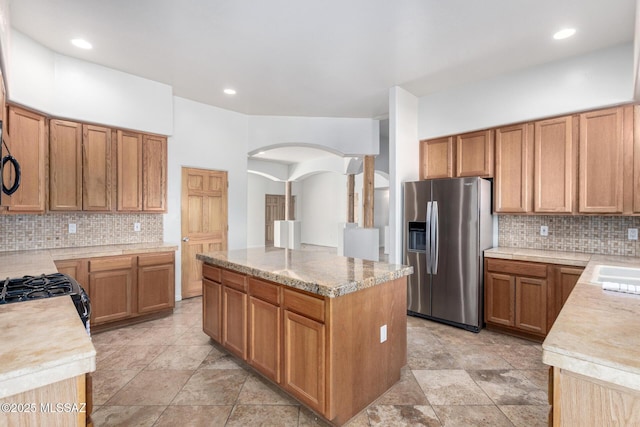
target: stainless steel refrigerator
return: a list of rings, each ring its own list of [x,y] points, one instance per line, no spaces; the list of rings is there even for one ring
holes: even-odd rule
[[[477,332],[483,327],[483,251],[492,246],[493,232],[493,221],[491,209],[491,182],[480,178],[453,178],[428,180],[404,183],[404,263],[413,266],[414,272],[408,279],[408,314],[421,316]]]

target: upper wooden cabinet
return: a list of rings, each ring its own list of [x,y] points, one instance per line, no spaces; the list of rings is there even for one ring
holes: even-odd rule
[[[83,161],[82,165],[83,175],[83,210],[90,211],[111,211],[113,208],[113,171],[112,152],[113,148],[112,137],[113,131],[109,128],[85,124],[83,127]]]
[[[118,196],[117,210],[124,211],[166,212],[167,176],[167,139],[163,137],[119,130],[117,134],[117,148],[118,154],[117,158],[118,178],[117,192]]]
[[[568,116],[535,122],[534,163],[535,167],[534,178],[534,211],[542,213],[571,213],[574,208],[575,185],[577,144],[578,128],[578,116]]]
[[[429,140],[424,140],[420,142],[420,179],[449,178],[454,176],[454,162],[455,156],[454,149],[455,149],[453,137],[446,137]]]
[[[8,115],[8,135],[5,139],[11,153],[19,162],[21,170],[21,182],[19,187],[13,195],[9,196],[2,194],[2,204],[9,212],[24,213],[43,213],[45,209],[46,190],[45,186],[47,181],[45,168],[47,151],[46,147],[47,135],[47,129],[45,116],[14,106],[9,106]],[[13,168],[7,166],[4,170],[5,182],[12,182]]]
[[[623,213],[623,182],[624,178],[623,161],[624,142],[623,137],[623,107],[613,108],[580,114],[580,165],[579,170],[580,180],[579,203],[579,211],[583,213]]]
[[[495,145],[495,182],[494,211],[504,213],[523,213],[531,211],[532,178],[533,160],[532,152],[533,146],[532,141],[533,125],[528,123],[520,125],[497,129]]]
[[[420,179],[426,179],[475,176],[488,177],[493,177],[494,142],[493,137],[493,130],[489,130],[427,140],[421,140],[420,145]]]
[[[456,138],[456,176],[461,177],[475,176],[486,177],[493,177],[493,157],[494,151],[493,130],[488,130],[458,135]]]

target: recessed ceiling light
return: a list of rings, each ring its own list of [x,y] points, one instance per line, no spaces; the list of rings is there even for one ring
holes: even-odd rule
[[[565,39],[572,36],[577,32],[574,28],[567,28],[561,30],[557,32],[553,35],[553,38],[557,40]]]
[[[234,95],[236,94],[236,90],[229,88],[225,88],[223,92],[228,95]]]
[[[86,49],[87,50],[92,49],[92,44],[87,41],[83,39],[79,38],[78,38],[70,40],[72,41],[70,42],[75,46],[82,49]]]

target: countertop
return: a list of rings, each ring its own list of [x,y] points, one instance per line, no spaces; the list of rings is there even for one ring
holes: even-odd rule
[[[174,251],[178,249],[178,245],[162,242],[152,242],[150,243],[108,245],[54,249],[5,252],[0,252],[0,278],[13,277],[20,277],[26,275],[48,274],[57,272],[54,262],[59,260],[121,255],[137,253],[146,253],[168,251]]]
[[[497,247],[483,251],[485,258],[493,258],[506,259],[564,265],[585,267],[593,255],[584,253],[555,251],[531,249],[515,248]],[[620,259],[625,257],[616,257]]]
[[[0,398],[6,397],[94,371],[96,366],[96,352],[69,295],[57,297],[10,304],[0,305],[0,322],[3,332],[0,350]]]
[[[239,250],[203,253],[197,254],[197,258],[203,262],[310,292],[327,297],[337,297],[412,274],[413,270],[411,266],[396,265],[380,262],[369,261],[320,252],[279,249],[252,248]]]
[[[640,258],[616,256],[591,255],[590,260],[543,344],[543,363],[590,377],[636,390],[640,390],[640,325],[640,295],[636,295],[607,291],[603,291],[599,283],[594,282],[599,265],[613,265],[640,268]]]

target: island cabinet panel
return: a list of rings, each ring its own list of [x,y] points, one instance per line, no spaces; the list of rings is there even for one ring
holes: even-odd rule
[[[580,180],[579,203],[579,211],[583,213],[623,213],[623,184],[624,180],[623,161],[624,142],[623,137],[623,107],[613,108],[580,114],[580,150],[579,157],[580,161],[579,172]]]
[[[531,203],[532,199],[533,147],[532,140],[533,126],[529,124],[496,129],[495,154],[495,191],[494,202],[495,212],[506,213],[523,213],[530,212],[532,208]]]
[[[82,127],[81,123],[59,120],[51,120],[49,126],[49,210],[64,210],[77,211],[82,210]]]
[[[450,178],[454,176],[454,169],[455,151],[454,138],[450,136],[428,140],[422,140],[420,143],[420,179]]]
[[[321,413],[325,413],[325,344],[326,340],[324,324],[287,310],[284,310],[284,372],[283,387],[302,402]]]
[[[249,305],[249,319],[248,330],[249,348],[248,363],[267,377],[277,383],[281,383],[281,370],[282,362],[281,351],[282,315],[280,305],[280,285],[253,278],[248,278]]]
[[[542,213],[572,213],[575,207],[577,159],[578,137],[579,133],[577,116],[568,116],[535,122],[534,162],[535,166],[534,181],[534,211]]]
[[[222,314],[223,318],[222,331],[222,343],[228,350],[244,360],[247,360],[247,294],[225,285],[222,290]]]
[[[463,177],[476,176],[485,177],[493,177],[494,159],[494,130],[487,130],[459,135],[456,138],[456,177]]]
[[[156,254],[138,255],[137,285],[137,313],[142,314],[167,309],[172,309],[175,304],[175,292],[174,253],[171,252]]]
[[[203,278],[203,331],[213,339],[221,344],[222,341],[222,285],[206,278]]]
[[[47,129],[45,117],[34,112],[10,105],[8,115],[8,136],[3,136],[13,157],[19,161],[21,170],[21,182],[17,191],[10,196],[2,195],[2,204],[9,212],[22,213],[41,213],[45,212],[46,186],[47,179],[45,175],[47,156]],[[7,164],[3,171],[6,183],[13,183],[14,169]]]

